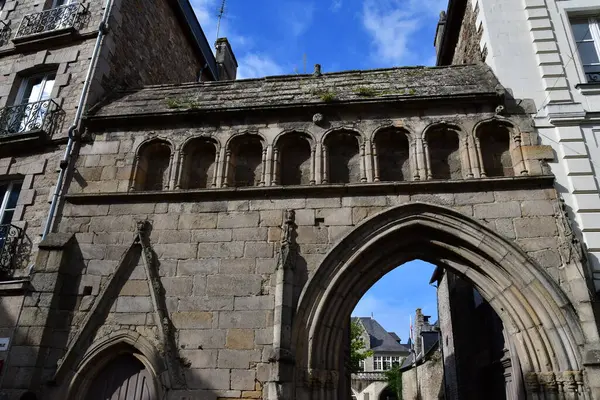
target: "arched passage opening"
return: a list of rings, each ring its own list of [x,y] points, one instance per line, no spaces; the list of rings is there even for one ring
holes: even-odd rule
[[[421,203],[413,203],[385,211],[357,227],[331,250],[306,284],[300,299],[294,324],[292,340],[296,358],[297,378],[295,384],[296,398],[310,397],[314,400],[341,398],[345,395],[347,386],[342,347],[347,333],[347,322],[353,308],[365,292],[386,273],[407,261],[419,259],[432,263],[454,273],[473,285],[499,317],[510,339],[527,385],[527,398],[546,398],[557,390],[556,377],[561,379],[574,371],[581,371],[581,362],[577,346],[583,343],[582,331],[577,317],[567,297],[547,273],[510,242],[475,221],[447,208]],[[566,398],[583,399],[587,397],[574,385],[560,388],[569,392]]]

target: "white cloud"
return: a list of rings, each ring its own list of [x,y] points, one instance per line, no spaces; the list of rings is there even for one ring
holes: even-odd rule
[[[311,25],[313,21],[316,9],[315,4],[311,2],[309,3],[305,1],[287,1],[282,3],[282,7],[279,12],[281,21],[284,21],[284,27],[295,37],[301,36]]]
[[[343,4],[343,0],[333,0],[332,2],[331,9],[333,12],[337,12],[338,11],[342,8]]]
[[[409,45],[414,38],[412,37],[422,25],[426,18],[431,19],[444,8],[444,0],[364,0],[362,15],[363,25],[371,37],[373,46],[371,55],[379,64],[392,63],[397,65],[415,61],[415,55],[409,52]]]
[[[283,68],[272,59],[272,58],[264,54],[250,53],[237,60],[239,64],[237,78],[239,79],[253,78],[285,74]]]

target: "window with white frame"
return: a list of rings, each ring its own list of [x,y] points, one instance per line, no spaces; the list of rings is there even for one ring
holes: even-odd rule
[[[364,360],[359,360],[359,370],[361,371],[365,371],[365,364]]]
[[[47,116],[52,106],[51,95],[54,85],[56,75],[53,71],[49,73],[42,73],[29,76],[22,79],[14,104],[13,111],[8,122],[9,126],[5,127],[8,132],[13,133],[19,133],[33,131],[44,126],[45,117]]]
[[[572,17],[570,21],[580,60],[583,66],[584,72],[588,83],[600,83],[600,19],[593,17]]]
[[[0,183],[0,198],[2,201],[0,207],[0,225],[10,224],[13,218],[14,213],[17,206],[17,203],[21,189],[22,183],[20,182],[12,181],[10,182],[6,182]]]
[[[389,370],[394,366],[399,366],[401,363],[401,356],[374,356],[374,371],[385,371]]]

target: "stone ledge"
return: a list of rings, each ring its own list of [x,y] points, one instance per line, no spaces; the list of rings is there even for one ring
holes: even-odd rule
[[[0,281],[0,294],[4,295],[7,294],[18,294],[24,292],[30,288],[30,278],[13,280],[4,281]]]
[[[165,201],[174,202],[189,202],[206,200],[259,199],[346,196],[395,194],[444,193],[481,192],[500,190],[512,190],[536,188],[541,189],[553,188],[554,176],[548,175],[504,178],[495,178],[443,181],[380,182],[376,183],[344,184],[332,184],[305,186],[278,186],[210,189],[192,190],[179,190],[159,192],[138,192],[71,194],[66,196],[67,202],[73,204],[105,204],[161,202]]]
[[[38,245],[40,249],[60,249],[64,248],[67,244],[75,235],[68,233],[51,233],[46,236],[46,238]]]

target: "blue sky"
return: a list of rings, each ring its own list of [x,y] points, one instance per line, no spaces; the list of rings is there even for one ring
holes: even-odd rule
[[[430,322],[437,322],[436,288],[428,284],[436,266],[419,260],[415,260],[394,269],[382,278],[364,295],[355,308],[352,315],[356,316],[369,317],[373,312],[373,317],[388,331],[398,333],[403,343],[407,342],[409,335],[409,327],[410,315],[414,316],[416,308],[422,308],[423,314],[431,316]]]
[[[226,13],[221,26],[220,36],[227,36],[239,62],[238,79],[283,74],[312,73],[314,64],[318,63],[322,65],[323,72],[411,65],[434,65],[433,39],[440,11],[446,8],[448,0],[227,0]],[[210,43],[214,43],[216,38],[217,14],[222,0],[190,0]]]

